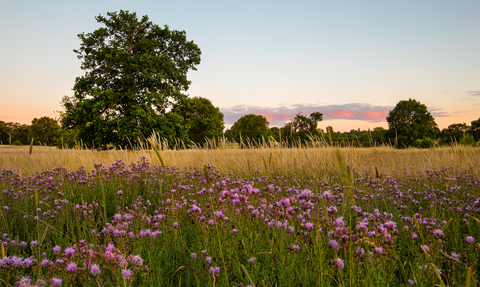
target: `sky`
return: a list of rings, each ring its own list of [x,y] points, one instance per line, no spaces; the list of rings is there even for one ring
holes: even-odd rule
[[[282,126],[298,113],[308,115],[312,112],[321,112],[325,116],[318,128],[330,126],[336,131],[362,130],[381,126],[388,128],[386,117],[399,101],[412,98],[426,105],[441,129],[453,123],[468,123],[480,117],[480,0],[454,1],[448,0],[402,1],[369,0],[355,1],[282,1],[238,0],[116,1],[107,0],[63,1],[8,1],[0,0],[0,121],[30,124],[32,119],[44,116],[57,117],[63,95],[72,96],[75,78],[84,74],[73,50],[81,47],[77,34],[91,32],[101,27],[94,17],[122,9],[137,13],[139,17],[147,14],[153,23],[176,30],[185,30],[188,40],[193,40],[202,50],[201,62],[197,71],[190,71],[187,76],[192,83],[186,94],[207,98],[224,113],[226,126],[230,126],[241,116],[251,113],[264,115],[272,126]]]

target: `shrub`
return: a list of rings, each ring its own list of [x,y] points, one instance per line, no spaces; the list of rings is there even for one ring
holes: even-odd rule
[[[14,146],[22,146],[22,142],[19,140],[15,140],[13,143]]]
[[[458,143],[462,145],[475,146],[477,146],[477,143],[472,135],[466,134],[460,139]]]
[[[422,139],[418,139],[414,142],[413,146],[419,148],[433,148],[435,145],[435,141],[433,139],[429,138],[426,138]]]

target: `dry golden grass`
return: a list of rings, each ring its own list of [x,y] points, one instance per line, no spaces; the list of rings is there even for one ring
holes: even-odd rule
[[[233,149],[229,148],[209,149],[170,150],[159,151],[166,165],[201,169],[206,164],[213,165],[223,173],[231,173],[253,172],[256,168],[265,174],[275,170],[290,172],[297,170],[305,176],[323,177],[338,163],[335,154],[335,148],[329,147],[319,148],[279,148]],[[405,171],[450,168],[454,170],[463,170],[473,167],[472,174],[479,177],[480,148],[458,146],[430,149],[413,149],[399,150],[389,147],[365,148],[341,148],[340,150],[346,164],[350,166],[354,172],[375,174],[375,166],[381,174],[401,176]],[[127,164],[138,161],[142,156],[147,157],[152,164],[160,166],[160,162],[153,150],[120,150],[104,151],[73,149],[62,150],[51,147],[45,147],[33,146],[33,153],[29,156],[29,147],[0,146],[0,169],[11,169],[24,176],[33,172],[39,172],[57,167],[64,167],[72,171],[84,166],[89,172],[93,167],[93,163],[101,163],[108,167],[113,162],[122,158]]]

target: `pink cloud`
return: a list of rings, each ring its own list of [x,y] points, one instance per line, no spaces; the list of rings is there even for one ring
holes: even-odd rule
[[[255,114],[262,115],[269,121],[271,126],[283,126],[285,122],[293,119],[295,115],[301,112],[302,114],[307,116],[313,112],[322,112],[324,120],[344,119],[351,120],[359,120],[374,123],[385,122],[388,114],[394,107],[388,106],[375,106],[367,104],[355,103],[350,104],[338,105],[328,105],[298,104],[290,106],[270,107],[266,107],[247,105],[240,105],[229,108],[221,108],[221,110],[224,114],[226,124],[232,124],[242,116],[248,114]]]

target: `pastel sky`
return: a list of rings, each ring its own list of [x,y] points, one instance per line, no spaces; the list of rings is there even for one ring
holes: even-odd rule
[[[60,101],[64,95],[71,96],[75,77],[82,75],[81,64],[72,50],[81,46],[77,34],[91,32],[100,27],[94,16],[121,9],[137,12],[137,16],[148,15],[151,21],[161,26],[167,25],[176,30],[185,30],[189,40],[195,41],[202,50],[202,59],[197,71],[188,72],[192,85],[186,94],[208,98],[225,113],[225,121],[228,127],[244,114],[253,113],[265,115],[271,126],[281,126],[300,112],[307,114],[318,111],[324,114],[324,121],[319,123],[320,129],[332,125],[335,131],[373,128],[379,126],[388,127],[385,118],[398,101],[413,98],[426,105],[441,129],[453,123],[468,123],[480,117],[480,1],[418,0],[387,1],[383,0],[333,1],[234,0],[120,1],[105,0],[65,1],[0,0],[0,120],[30,124],[33,118],[45,116],[56,117],[54,111],[61,110]]]

